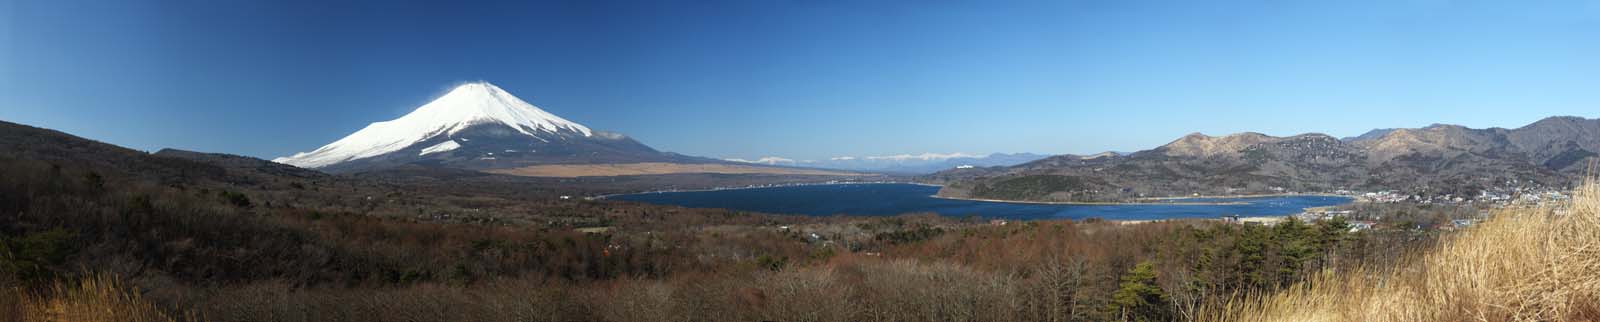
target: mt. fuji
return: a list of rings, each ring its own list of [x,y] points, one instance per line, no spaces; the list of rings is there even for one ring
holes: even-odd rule
[[[457,86],[446,94],[397,119],[374,123],[348,136],[315,150],[272,160],[279,163],[332,172],[352,172],[410,163],[420,163],[479,170],[509,168],[545,164],[625,163],[652,162],[697,163],[720,163],[719,161],[660,152],[621,134],[593,130],[540,109],[487,82],[475,82]]]

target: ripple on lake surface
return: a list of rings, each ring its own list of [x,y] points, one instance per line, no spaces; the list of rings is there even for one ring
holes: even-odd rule
[[[1087,205],[1030,204],[945,199],[931,197],[940,187],[908,184],[837,184],[701,191],[646,193],[615,196],[611,199],[700,208],[722,208],[766,213],[822,216],[839,214],[877,216],[930,212],[942,215],[962,217],[972,215],[989,218],[1028,219],[1079,219],[1095,217],[1111,220],[1148,220],[1178,218],[1213,218],[1225,215],[1237,215],[1245,217],[1290,215],[1308,208],[1350,203],[1351,198],[1331,196],[1289,196],[1234,198],[1210,198],[1173,200],[1177,202],[1227,202],[1231,204],[1204,205],[1147,204]]]

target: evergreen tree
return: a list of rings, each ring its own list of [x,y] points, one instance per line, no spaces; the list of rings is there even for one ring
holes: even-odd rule
[[[1238,259],[1232,270],[1228,283],[1230,290],[1239,290],[1260,289],[1266,286],[1267,282],[1264,272],[1267,264],[1267,248],[1270,241],[1266,229],[1255,226],[1245,226],[1239,232],[1232,246],[1231,253]]]
[[[1128,272],[1121,277],[1120,288],[1112,295],[1112,302],[1109,307],[1111,311],[1125,321],[1162,321],[1171,320],[1169,300],[1167,295],[1155,282],[1157,274],[1151,262],[1145,261],[1137,264]]]
[[[1321,254],[1320,258],[1318,259],[1321,266],[1326,266],[1331,264],[1326,261],[1337,256],[1336,252],[1340,249],[1343,242],[1350,233],[1351,226],[1343,217],[1338,217],[1321,221],[1317,224],[1317,245]]]
[[[1306,225],[1297,219],[1291,218],[1274,227],[1280,261],[1277,273],[1277,286],[1281,287],[1290,285],[1298,281],[1301,273],[1307,264],[1317,256],[1316,242],[1312,235],[1312,227]]]

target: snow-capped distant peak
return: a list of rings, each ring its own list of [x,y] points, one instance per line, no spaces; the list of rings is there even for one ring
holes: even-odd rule
[[[933,153],[925,153],[916,155],[908,154],[858,157],[852,156],[841,156],[828,158],[825,162],[916,162],[939,161],[961,158],[982,158],[986,156],[962,153],[951,153],[947,154]],[[769,156],[754,160],[735,158],[723,159],[726,161],[749,163],[776,164],[784,164],[805,163],[807,162],[786,158],[773,156]]]
[[[308,168],[316,168],[391,153],[442,135],[449,136],[476,125],[501,124],[538,140],[549,141],[543,134],[559,134],[589,136],[595,135],[589,128],[547,112],[518,98],[488,82],[474,82],[459,85],[444,95],[395,120],[374,123],[346,137],[313,151],[276,159],[272,161]],[[443,147],[435,146],[428,149]]]
[[[891,160],[895,161],[918,160],[924,161],[939,160],[943,160],[957,158],[980,158],[984,156],[979,155],[967,154],[958,152],[958,153],[943,154],[935,153],[925,153],[918,155],[905,154],[884,156],[869,156],[864,158],[868,160]]]
[[[765,157],[754,160],[735,158],[728,158],[723,161],[727,161],[745,163],[766,164],[770,165],[789,164],[793,164],[797,163],[795,160],[786,158],[769,156],[770,157]]]

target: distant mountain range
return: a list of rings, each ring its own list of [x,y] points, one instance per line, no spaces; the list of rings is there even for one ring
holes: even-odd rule
[[[768,157],[752,160],[734,158],[724,160],[745,163],[857,171],[898,174],[926,174],[963,167],[981,167],[1010,166],[1042,159],[1049,156],[1029,153],[995,153],[987,155],[979,155],[959,153],[943,154],[933,153],[909,154],[882,156],[867,156],[863,157],[847,156],[835,157],[824,160],[797,160],[779,157]]]
[[[1194,133],[1157,148],[1124,155],[1057,156],[1009,167],[947,170],[924,177],[927,181],[946,184],[940,195],[952,197],[1046,201],[1097,201],[1159,196],[1259,194],[1288,191],[1311,192],[1315,191],[1395,189],[1415,193],[1468,196],[1490,189],[1512,190],[1567,187],[1574,183],[1597,158],[1600,147],[1600,120],[1571,117],[1552,117],[1515,129],[1478,129],[1439,124],[1417,129],[1380,129],[1355,137],[1341,139],[1314,133],[1280,138],[1252,132],[1216,137]]]

